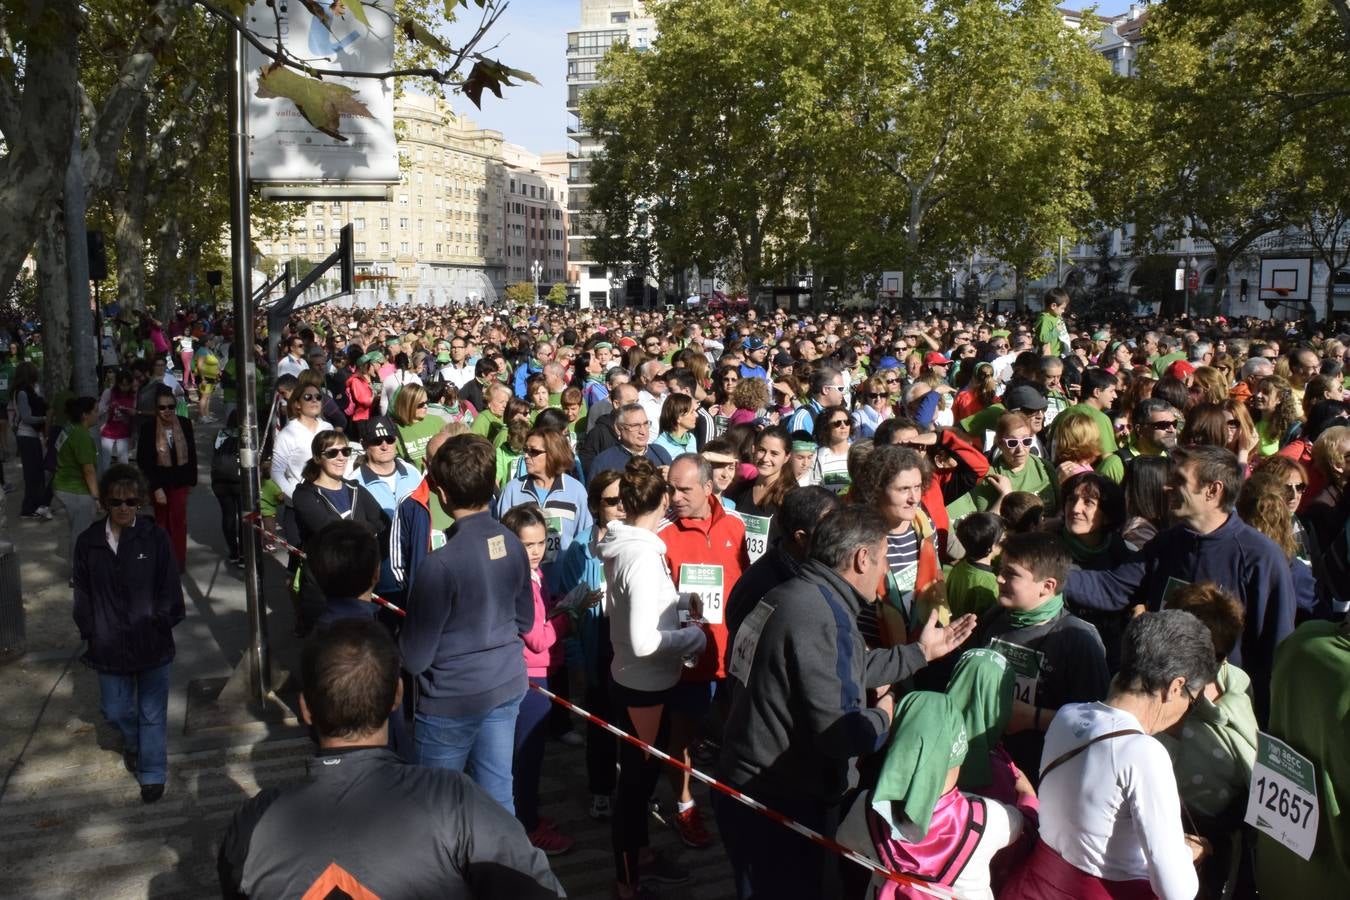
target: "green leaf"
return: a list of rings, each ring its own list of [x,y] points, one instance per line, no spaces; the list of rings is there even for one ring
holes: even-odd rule
[[[340,16],[349,11],[355,20],[368,27],[370,25],[368,17],[361,0],[336,0],[333,9],[333,13]]]
[[[405,19],[401,24],[403,31],[409,40],[422,44],[442,54],[449,55],[452,51],[441,39],[420,23],[411,19]]]
[[[372,118],[368,108],[357,99],[352,88],[301,75],[283,66],[274,65],[262,69],[257,94],[260,98],[284,98],[293,102],[303,117],[319,131],[341,141],[349,140],[339,131],[341,115]]]

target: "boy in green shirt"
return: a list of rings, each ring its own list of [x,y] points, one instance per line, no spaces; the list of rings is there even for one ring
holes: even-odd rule
[[[1070,341],[1067,330],[1062,318],[1067,311],[1069,303],[1069,297],[1066,291],[1058,287],[1047,290],[1043,303],[1043,311],[1038,318],[1035,325],[1036,339],[1043,356],[1061,357]]]
[[[951,567],[945,576],[947,601],[954,618],[971,613],[979,616],[997,605],[999,587],[992,563],[1002,539],[1004,528],[1002,520],[998,515],[988,512],[974,512],[961,519],[955,526],[956,535],[965,552],[965,556]]]

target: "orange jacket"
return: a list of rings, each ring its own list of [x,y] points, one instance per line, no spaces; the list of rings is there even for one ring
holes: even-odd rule
[[[940,622],[945,625],[950,619],[950,611],[947,607],[942,570],[932,538],[934,528],[922,509],[916,517],[913,526],[919,537],[919,558],[912,607],[908,615],[897,604],[898,598],[889,596],[887,580],[884,574],[878,589],[878,616],[883,644],[889,647],[910,643],[917,639],[932,609],[938,609]]]
[[[684,671],[682,681],[704,682],[725,677],[725,659],[728,637],[725,615],[725,600],[749,562],[745,545],[745,526],[738,517],[728,514],[714,496],[710,501],[710,516],[706,519],[676,519],[663,524],[657,534],[666,545],[666,556],[673,581],[679,590],[681,579],[681,567],[685,565],[713,565],[722,567],[722,582],[721,597],[713,603],[712,590],[691,586],[686,589],[701,595],[704,605],[704,619],[709,623],[702,626],[708,639],[706,647],[695,666]]]

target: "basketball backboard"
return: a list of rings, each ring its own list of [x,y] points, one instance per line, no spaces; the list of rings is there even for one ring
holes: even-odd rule
[[[1267,301],[1306,302],[1311,300],[1312,275],[1312,259],[1307,257],[1297,257],[1281,258],[1273,257],[1261,259],[1261,268],[1258,300]]]

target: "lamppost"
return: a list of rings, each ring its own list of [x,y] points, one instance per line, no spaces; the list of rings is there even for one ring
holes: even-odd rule
[[[532,263],[531,270],[533,281],[536,302],[539,298],[539,283],[542,272],[542,262],[537,259]]]

